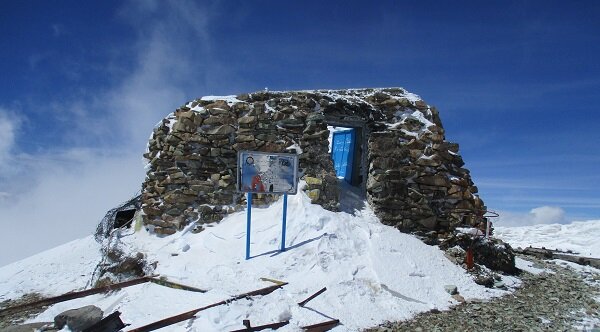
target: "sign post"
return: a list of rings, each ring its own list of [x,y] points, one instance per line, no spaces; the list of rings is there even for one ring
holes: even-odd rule
[[[298,157],[296,154],[274,153],[251,151],[240,151],[238,154],[238,180],[237,185],[238,191],[247,193],[247,211],[246,244],[246,260],[250,259],[250,245],[252,193],[271,194],[283,194],[283,206],[282,235],[280,251],[285,251],[285,246],[287,214],[287,194],[296,194],[298,189]]]
[[[246,238],[246,259],[247,261],[250,257],[250,239],[251,221],[251,217],[252,197],[252,193],[248,192],[247,195],[247,217]]]
[[[281,247],[280,251],[282,252],[285,251],[286,228],[286,224],[287,206],[287,193],[283,193],[283,208],[282,227],[282,234]]]

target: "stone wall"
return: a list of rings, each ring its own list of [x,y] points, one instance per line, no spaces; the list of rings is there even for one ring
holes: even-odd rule
[[[458,145],[445,141],[443,128],[437,111],[415,95],[400,88],[385,89],[329,90],[286,92],[261,92],[225,97],[206,97],[187,103],[168,116],[154,128],[145,157],[149,161],[147,175],[142,187],[142,206],[145,224],[159,234],[171,234],[195,220],[199,231],[203,224],[219,221],[224,215],[242,207],[246,198],[236,191],[237,152],[243,150],[299,153],[301,175],[307,184],[305,190],[313,202],[335,212],[339,206],[339,186],[328,150],[329,124],[360,128],[360,181],[370,205],[384,223],[396,226],[403,231],[448,229],[462,223],[477,223],[485,208],[458,152]],[[254,204],[267,204],[274,198],[269,195],[255,195]]]

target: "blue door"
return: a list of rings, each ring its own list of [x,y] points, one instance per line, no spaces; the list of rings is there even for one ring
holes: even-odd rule
[[[350,129],[346,130],[333,132],[332,149],[332,157],[336,174],[338,178],[343,178],[346,182],[351,183],[352,181],[353,155],[354,151],[355,133],[355,129]]]

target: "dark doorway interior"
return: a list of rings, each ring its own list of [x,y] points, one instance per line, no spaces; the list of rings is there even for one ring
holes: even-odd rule
[[[133,218],[135,214],[136,210],[134,209],[130,209],[126,210],[122,210],[117,212],[115,216],[114,229],[120,228],[124,226],[128,228],[131,226],[131,221]]]

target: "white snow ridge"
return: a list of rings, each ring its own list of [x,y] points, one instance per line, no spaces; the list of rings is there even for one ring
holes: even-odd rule
[[[332,331],[355,331],[389,321],[403,320],[430,309],[445,309],[457,303],[444,289],[444,285],[456,285],[461,295],[467,299],[495,297],[508,292],[477,285],[463,269],[447,260],[437,247],[425,245],[413,236],[401,233],[392,227],[382,225],[365,202],[356,201],[354,213],[331,212],[311,203],[303,191],[288,198],[287,243],[285,252],[279,252],[281,232],[282,199],[267,208],[254,208],[252,212],[251,259],[245,261],[246,211],[231,214],[219,223],[197,234],[183,231],[171,236],[159,238],[143,229],[135,233],[121,235],[121,242],[132,251],[145,253],[149,262],[157,262],[155,273],[169,280],[207,290],[206,294],[168,288],[149,283],[129,287],[112,293],[90,296],[53,305],[30,322],[51,321],[55,315],[65,310],[91,304],[98,306],[107,314],[119,310],[122,320],[133,328],[226,299],[232,296],[272,285],[260,278],[271,278],[289,283],[271,294],[240,300],[199,312],[195,319],[170,326],[168,331],[224,331],[244,328],[242,321],[246,318],[255,326],[286,320],[291,322],[278,331],[297,331],[304,326],[339,318],[341,324]],[[59,295],[67,291],[83,288],[100,258],[99,247],[90,236],[9,265],[0,269],[0,300],[12,299],[29,292],[40,292],[48,296]],[[296,304],[324,287],[328,289],[303,307]],[[516,282],[506,277],[507,285]]]

